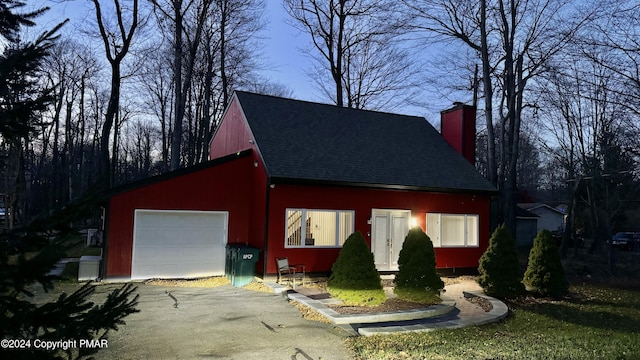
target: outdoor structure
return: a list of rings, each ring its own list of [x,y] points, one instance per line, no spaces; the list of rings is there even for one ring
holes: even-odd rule
[[[210,144],[211,161],[117,188],[106,207],[105,260],[103,272],[105,278],[197,277],[224,274],[225,244],[242,243],[261,249],[256,271],[262,275],[275,275],[277,271],[275,258],[287,258],[293,263],[306,264],[306,272],[328,272],[337,257],[343,242],[353,232],[360,231],[369,244],[379,271],[396,271],[399,251],[410,226],[420,226],[433,239],[438,268],[477,268],[479,258],[488,245],[490,233],[490,199],[497,191],[474,169],[475,109],[461,104],[442,113],[444,139],[425,118],[353,109],[236,91]]]
[[[518,206],[516,209],[517,228],[514,240],[517,246],[522,247],[532,247],[534,238],[537,236],[538,231],[537,229],[539,216],[524,209]]]
[[[561,210],[542,203],[518,203],[518,207],[538,216],[537,227],[536,231],[539,232],[544,229],[551,231],[558,231],[564,229],[565,219],[565,213]]]

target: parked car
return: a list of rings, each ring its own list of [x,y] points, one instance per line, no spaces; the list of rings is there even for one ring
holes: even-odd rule
[[[611,247],[617,248],[628,251],[633,250],[640,249],[640,232],[618,232],[612,237],[611,242]]]

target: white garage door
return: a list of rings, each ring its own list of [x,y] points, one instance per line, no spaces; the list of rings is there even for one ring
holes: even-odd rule
[[[225,255],[225,247],[227,240],[227,226],[228,212],[182,211],[136,210],[135,213],[131,279],[166,278],[189,278],[219,275],[224,275]]]

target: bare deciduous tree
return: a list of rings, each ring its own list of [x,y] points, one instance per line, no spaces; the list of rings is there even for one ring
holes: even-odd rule
[[[171,138],[170,168],[175,169],[183,165],[191,165],[208,157],[208,143],[223,110],[227,105],[233,88],[242,84],[243,79],[250,78],[259,64],[254,59],[258,48],[256,36],[262,25],[261,21],[263,2],[259,0],[199,0],[185,1],[179,0],[162,2],[158,0],[154,0],[155,10],[160,28],[169,30],[172,35],[172,57],[171,66],[173,74],[173,126]]]
[[[640,4],[636,1],[623,0],[612,2],[607,2],[599,5],[600,16],[592,23],[587,34],[582,40],[584,44],[583,55],[603,67],[608,69],[617,75],[619,83],[613,90],[617,90],[618,103],[628,108],[636,114],[640,115],[640,28],[636,25],[640,23]],[[640,124],[630,124],[640,130]]]
[[[84,105],[86,93],[86,82],[97,73],[96,60],[86,47],[75,41],[68,39],[58,41],[44,63],[45,80],[49,86],[56,88],[51,114],[44,115],[46,120],[42,122],[38,141],[40,146],[39,162],[33,167],[34,172],[33,176],[44,178],[37,185],[48,187],[42,190],[48,197],[46,202],[51,208],[58,204],[63,204],[73,199],[81,192],[83,185],[73,175],[82,176],[84,151],[78,151],[83,145],[87,138]],[[44,201],[35,201],[40,204]]]
[[[561,166],[558,170],[566,181],[570,202],[562,251],[566,256],[569,239],[577,219],[583,214],[580,209],[586,210],[586,216],[579,222],[587,227],[587,232],[592,240],[590,251],[598,250],[609,236],[616,219],[629,205],[621,198],[631,198],[633,193],[628,186],[632,180],[629,172],[635,167],[632,154],[626,149],[627,137],[635,132],[626,125],[632,115],[627,106],[618,103],[617,96],[619,82],[617,73],[599,63],[603,60],[593,61],[579,54],[559,61],[557,66],[536,84],[536,92],[542,106],[539,115],[545,124],[546,136],[553,140],[547,143],[547,149]]]
[[[544,65],[566,46],[589,17],[576,12],[570,6],[572,2],[567,0],[529,0],[523,1],[509,0],[479,1],[430,0],[421,2],[405,1],[408,11],[416,20],[413,25],[416,30],[425,31],[432,40],[445,38],[461,42],[475,51],[482,66],[482,80],[487,131],[488,161],[488,179],[501,190],[501,202],[500,221],[504,221],[510,229],[515,229],[515,213],[517,181],[517,169],[523,112],[530,104],[526,100],[527,84],[544,70]]]
[[[132,0],[130,5],[123,7],[119,0],[113,0],[116,22],[115,28],[109,27],[108,17],[102,13],[102,7],[99,0],[92,0],[95,8],[95,14],[101,38],[104,46],[105,54],[111,68],[111,86],[109,100],[105,115],[105,121],[102,128],[101,145],[101,160],[100,173],[109,188],[113,181],[112,177],[115,172],[110,163],[109,148],[109,141],[111,133],[119,108],[122,75],[121,72],[121,65],[132,44],[134,35],[139,23],[139,7],[138,0]]]
[[[317,61],[313,76],[321,90],[339,106],[344,106],[358,108],[382,106],[389,102],[391,96],[399,94],[399,90],[408,90],[414,84],[410,81],[414,72],[412,58],[398,44],[399,26],[396,16],[397,3],[393,1],[377,0],[284,0],[285,8],[293,20],[293,26],[310,35],[314,52],[310,54]]]
[[[174,170],[180,167],[181,159],[183,128],[183,120],[186,112],[187,96],[191,88],[193,77],[193,72],[205,25],[213,0],[170,0],[163,2],[152,0],[152,2],[161,22],[169,22],[168,28],[172,30],[173,59],[174,93],[174,110],[173,131],[171,145],[171,152],[170,169]]]
[[[173,97],[175,95],[172,74],[170,68],[171,62],[169,53],[165,52],[162,42],[154,45],[148,50],[149,54],[139,77],[140,81],[138,83],[144,96],[145,111],[156,118],[159,127],[160,145],[160,171],[163,172],[169,170],[170,152],[170,146],[172,135],[172,126],[174,107],[175,103]]]

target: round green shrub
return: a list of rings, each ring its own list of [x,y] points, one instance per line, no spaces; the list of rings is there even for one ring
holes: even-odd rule
[[[528,263],[523,282],[529,291],[545,296],[557,297],[565,294],[568,288],[568,284],[561,261],[560,253],[552,234],[547,230],[543,230],[535,237],[532,249],[530,250]]]
[[[372,306],[381,304],[386,301],[386,296],[382,287],[380,275],[375,267],[373,255],[361,233],[357,232],[348,237],[343,246],[336,261],[332,267],[332,273],[328,280],[327,287],[328,292],[334,297],[338,298],[346,305],[368,305]]]
[[[503,224],[497,228],[491,236],[489,246],[479,260],[479,266],[478,270],[480,274],[478,282],[487,295],[506,298],[511,298],[523,293],[524,289],[521,273],[514,241],[508,228]]]
[[[436,261],[433,245],[429,237],[424,233],[420,227],[414,227],[409,232],[404,241],[398,260],[399,271],[395,277],[395,287],[394,292],[400,297],[410,300],[416,300],[414,296],[422,293],[426,293],[432,295],[439,294],[444,287],[444,283],[438,275],[436,271]]]

